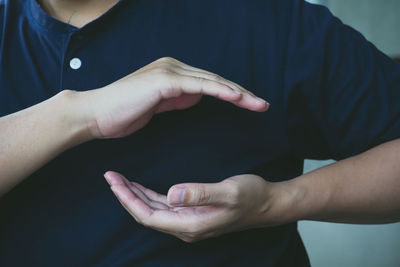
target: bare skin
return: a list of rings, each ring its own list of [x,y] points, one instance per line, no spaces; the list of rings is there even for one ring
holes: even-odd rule
[[[99,17],[107,11],[114,5],[120,1],[118,0],[38,0],[44,10],[50,15],[55,18],[63,22],[67,23],[76,27],[80,28]]]
[[[1,171],[0,182],[0,197],[32,173],[57,155],[66,150],[89,140],[103,138],[118,138],[130,135],[147,124],[155,114],[172,110],[188,108],[198,103],[203,95],[209,95],[234,104],[239,107],[259,112],[267,111],[269,104],[238,85],[214,74],[185,64],[171,58],[162,58],[105,87],[89,91],[77,92],[69,90],[64,91],[42,103],[16,113],[0,118],[0,167]]]
[[[390,223],[400,221],[400,139],[380,145],[366,152],[300,176],[289,181],[272,183],[265,180],[261,177],[251,174],[237,175],[214,184],[194,183],[180,184],[172,186],[167,195],[160,194],[135,182],[131,182],[116,172],[107,172],[105,176],[118,200],[137,222],[161,232],[167,233],[187,242],[194,242],[227,233],[246,229],[273,226],[303,220],[313,220],[335,222],[363,224]]]
[[[188,242],[192,242],[220,235],[224,233],[287,223],[302,219],[355,223],[382,223],[400,221],[400,139],[378,146],[364,153],[285,182],[270,183],[258,176],[251,174],[237,175],[215,184],[192,183],[172,186],[167,195],[160,194],[127,179],[115,172],[107,172],[105,176],[117,198],[137,222],[156,230],[170,234]],[[10,190],[33,172],[67,149],[96,138],[119,138],[131,134],[146,125],[155,114],[176,109],[185,109],[198,103],[202,95],[210,95],[244,108],[258,112],[267,111],[269,104],[259,100],[250,92],[238,85],[209,72],[195,68],[170,58],[163,58],[152,63],[120,80],[102,88],[84,92],[64,91],[56,96],[25,110],[0,118],[0,196]],[[113,0],[40,0],[41,5],[51,16],[79,28],[100,16],[118,2]]]

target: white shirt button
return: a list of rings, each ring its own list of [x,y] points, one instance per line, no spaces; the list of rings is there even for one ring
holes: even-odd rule
[[[70,67],[75,70],[77,70],[81,67],[82,63],[80,59],[78,58],[75,58],[71,59],[70,63]]]

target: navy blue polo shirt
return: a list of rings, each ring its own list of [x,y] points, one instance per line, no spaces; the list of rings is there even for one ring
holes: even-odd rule
[[[170,56],[186,63],[218,74],[243,86],[271,103],[270,110],[263,113],[251,112],[206,95],[198,105],[188,109],[157,114],[146,127],[126,138],[111,140],[95,140],[76,147],[60,155],[0,199],[0,266],[300,266],[309,266],[308,259],[295,223],[274,227],[242,231],[190,244],[136,223],[117,201],[103,178],[103,173],[108,170],[119,171],[131,179],[165,194],[172,184],[184,182],[216,182],[234,175],[252,173],[271,181],[283,181],[301,175],[304,158],[333,159],[339,160],[364,151],[383,142],[400,137],[400,67],[363,38],[358,32],[343,24],[324,7],[308,4],[300,0],[204,0],[200,1],[180,0],[123,0],[101,17],[79,29],[48,16],[34,0],[2,0],[0,6],[0,117],[39,103],[65,89],[86,90],[102,87],[163,56]]]

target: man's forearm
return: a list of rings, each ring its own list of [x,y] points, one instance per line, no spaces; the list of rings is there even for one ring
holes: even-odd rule
[[[89,138],[84,124],[77,121],[78,116],[74,116],[73,99],[74,92],[69,91],[63,91],[57,95],[41,103],[21,111],[0,118],[0,197],[21,181],[60,153],[69,148],[85,141]]]
[[[276,212],[280,214],[280,219],[282,223],[300,220],[313,220],[348,223],[387,223],[400,221],[400,139],[398,139],[381,145],[355,156],[321,168],[292,180],[278,184],[278,192],[282,197],[282,201],[278,201]]]
[[[37,105],[22,111],[0,118],[0,197],[30,174],[63,151],[71,147],[92,139],[121,138],[129,135],[144,127],[156,113],[186,109],[198,103],[203,95],[212,96],[224,101],[231,102],[239,107],[258,112],[263,112],[268,109],[269,104],[241,86],[233,83],[215,74],[197,68],[187,71],[194,68],[172,58],[161,58],[104,87],[81,92],[65,91]]]

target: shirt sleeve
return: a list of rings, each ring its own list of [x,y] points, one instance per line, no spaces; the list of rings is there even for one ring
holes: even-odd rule
[[[358,32],[342,22],[331,14],[327,8],[321,6],[309,4],[301,0],[292,0],[289,36],[287,47],[287,57],[285,61],[284,101],[285,121],[288,137],[293,150],[302,158],[325,159],[332,159],[339,160],[362,152],[384,142],[400,137],[400,65],[381,52]]]

